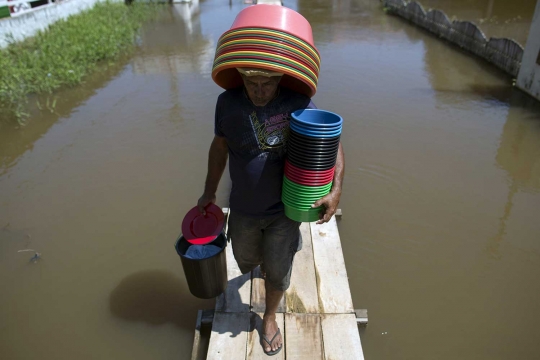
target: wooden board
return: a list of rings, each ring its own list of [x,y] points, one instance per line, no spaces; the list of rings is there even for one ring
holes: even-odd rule
[[[325,359],[336,359],[359,360],[364,360],[363,351],[361,345],[355,314],[322,314],[321,319],[322,334],[324,345],[324,351]]]
[[[291,277],[291,284],[285,295],[286,298],[287,312],[306,313],[315,313],[319,312],[319,305],[313,253],[310,223],[302,223],[300,228],[302,239],[302,250],[295,255]]]
[[[250,318],[250,313],[234,313],[216,312],[214,318],[207,356],[208,360],[245,360],[247,336],[249,330]]]
[[[266,294],[265,287],[265,280],[263,279],[260,267],[258,267],[252,271],[252,281],[251,302],[252,312],[265,312],[265,298]],[[286,308],[285,303],[285,297],[283,297],[280,302],[277,312],[284,313]]]
[[[343,255],[341,244],[335,217],[333,216],[329,222],[321,225],[316,225],[315,222],[310,223],[317,280],[319,297],[319,307],[321,313],[353,313],[354,311]]]
[[[367,309],[355,309],[355,311],[356,321],[358,325],[364,326],[368,324],[368,313]]]
[[[234,257],[232,251],[232,247],[229,242],[226,249],[227,263],[228,286],[225,292],[217,298],[216,305],[216,311],[227,312],[250,312],[251,281],[251,275],[250,273],[242,275]]]
[[[322,339],[320,315],[316,314],[307,314],[285,313],[285,328],[286,340],[285,347],[287,360],[311,360],[324,359],[323,354],[323,344]]]
[[[277,320],[284,337],[284,349],[273,359],[348,359],[364,359],[349,287],[340,240],[335,217],[328,224],[303,223],[300,228],[303,242],[303,249],[296,254],[291,277],[291,286],[287,291],[278,311],[287,311],[287,313],[277,313]],[[229,244],[227,251],[229,285],[225,294],[217,299],[207,359],[224,360],[267,359],[260,341],[260,332],[265,304],[265,292],[264,283],[258,267],[251,274],[241,275]],[[203,317],[199,313],[198,324],[202,322]]]
[[[263,313],[251,313],[251,318],[250,325],[247,342],[246,360],[268,360],[268,356],[264,353],[260,338],[260,332],[262,328],[262,321]],[[285,339],[284,314],[278,313],[276,316],[276,320],[281,331],[283,339]],[[283,348],[280,352],[272,357],[272,359],[281,360],[285,359],[285,352]]]
[[[191,360],[198,360],[202,358],[204,358],[201,353],[201,345],[200,347],[201,340],[201,336],[200,331],[202,323],[202,317],[203,311],[198,309],[198,313],[196,323],[194,338],[192,350]]]

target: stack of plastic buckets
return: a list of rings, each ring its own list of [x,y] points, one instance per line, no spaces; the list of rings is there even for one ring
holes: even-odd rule
[[[312,204],[329,193],[332,186],[343,121],[339,115],[328,111],[316,109],[304,109],[292,113],[292,118],[290,122],[290,131],[282,194],[282,200],[285,206],[285,215],[291,219],[301,222],[309,222],[318,220],[323,207],[311,208]]]
[[[244,85],[237,68],[259,68],[284,74],[280,81],[280,85],[313,98],[316,92],[320,67],[320,55],[314,44],[312,30],[308,21],[300,14],[293,10],[283,6],[260,4],[245,8],[237,16],[230,29],[221,36],[218,42],[212,70],[212,77],[216,84],[226,89],[232,89]]]

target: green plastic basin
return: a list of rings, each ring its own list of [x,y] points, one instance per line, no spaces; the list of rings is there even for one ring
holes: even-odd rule
[[[286,204],[285,205],[285,215],[289,218],[295,221],[302,222],[311,222],[319,220],[319,214],[322,209],[322,207],[317,208],[308,210],[300,210]]]
[[[309,186],[297,184],[293,182],[284,176],[283,181],[283,186],[284,188],[293,189],[298,192],[301,193],[318,193],[325,190],[330,190],[332,186],[333,183],[331,182],[328,184],[321,186]]]

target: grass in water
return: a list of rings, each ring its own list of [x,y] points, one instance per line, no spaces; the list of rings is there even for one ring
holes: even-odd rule
[[[29,94],[51,93],[62,86],[73,86],[82,82],[83,78],[91,72],[99,62],[114,59],[132,49],[139,29],[144,22],[156,16],[160,8],[157,4],[134,4],[130,6],[119,3],[104,2],[96,4],[92,9],[52,24],[47,30],[21,42],[10,44],[7,48],[0,50],[0,113],[6,113],[16,117],[20,123],[28,116],[25,111],[27,107]]]

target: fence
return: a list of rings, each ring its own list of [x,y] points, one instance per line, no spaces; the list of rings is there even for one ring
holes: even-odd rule
[[[22,14],[32,10],[38,8],[52,4],[54,2],[51,0],[13,0],[15,1],[0,0],[0,18],[7,17],[14,17]],[[31,3],[41,3],[39,4],[35,4],[32,7]]]
[[[402,0],[382,0],[384,5],[389,13],[395,14],[406,19],[438,36],[447,40],[480,57],[488,61],[512,76],[517,77],[523,56],[524,50],[520,44],[513,40],[505,38],[490,38],[489,41],[478,26],[472,22],[455,20],[451,22],[448,17],[443,11],[434,9],[430,10],[426,12],[421,4],[415,1],[409,2]]]
[[[92,8],[95,3],[105,0],[62,0],[40,6],[8,18],[0,19],[0,48],[4,48],[12,42],[17,42],[29,37],[34,36],[37,32],[46,30],[49,26],[57,21],[79,13],[82,11]],[[20,2],[29,2],[22,0],[10,1],[0,0],[1,4],[7,4],[11,7],[11,3]],[[124,1],[122,0],[109,0],[112,1]],[[34,2],[37,0],[30,0]]]

